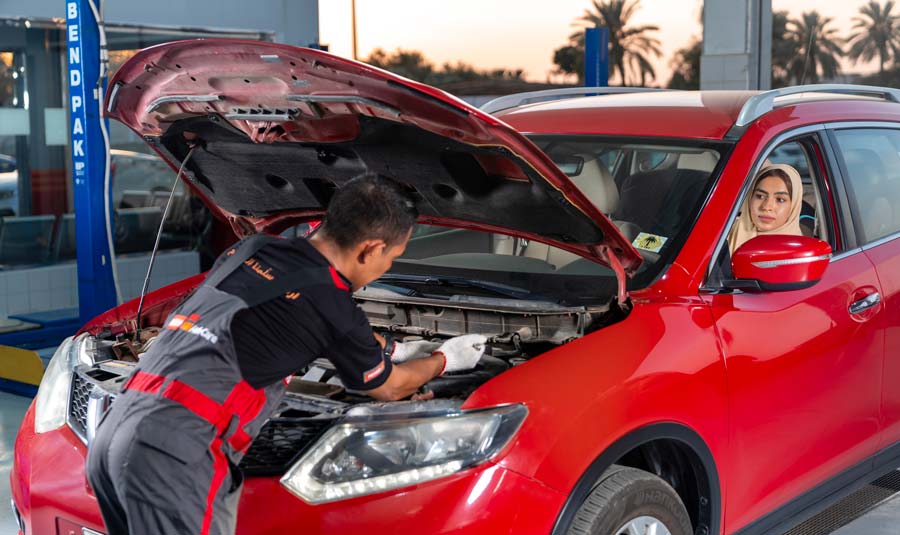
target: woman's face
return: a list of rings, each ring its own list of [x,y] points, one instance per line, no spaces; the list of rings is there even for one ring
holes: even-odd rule
[[[791,206],[791,197],[783,180],[779,177],[770,175],[759,180],[752,194],[750,205],[751,218],[758,231],[771,231],[785,224],[790,214]]]

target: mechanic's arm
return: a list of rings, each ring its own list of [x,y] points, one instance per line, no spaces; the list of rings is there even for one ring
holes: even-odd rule
[[[403,399],[413,394],[423,385],[441,373],[444,368],[445,360],[443,355],[438,352],[430,356],[393,365],[388,378],[378,387],[364,392],[368,395],[380,401],[391,401]]]

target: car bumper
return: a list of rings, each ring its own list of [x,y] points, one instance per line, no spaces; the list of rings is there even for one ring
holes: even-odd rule
[[[300,531],[310,535],[331,533],[371,535],[380,531],[387,533],[471,534],[545,534],[549,532],[565,499],[564,495],[533,480],[494,464],[489,464],[449,477],[396,491],[312,506],[292,495],[280,485],[277,478],[250,478],[245,482],[238,515],[237,535],[272,535]],[[80,526],[103,532],[103,527],[96,500],[88,488],[84,471],[85,447],[67,427],[39,435],[34,434],[32,406],[26,415],[17,438],[11,481],[13,499],[26,524],[27,534],[81,535]]]

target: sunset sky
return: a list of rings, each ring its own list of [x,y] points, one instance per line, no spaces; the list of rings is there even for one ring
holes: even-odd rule
[[[529,80],[545,81],[553,68],[552,59],[553,50],[566,43],[574,21],[591,5],[589,0],[356,0],[359,57],[363,59],[378,46],[391,52],[399,48],[421,51],[436,67],[446,62],[464,61],[481,69],[489,68],[524,69]],[[688,43],[692,35],[701,36],[702,30],[699,23],[701,0],[641,0],[641,7],[633,19],[633,24],[654,24],[660,27],[657,37],[662,43],[663,57],[654,61],[660,83],[665,84],[670,76],[669,62],[674,52]],[[351,0],[320,0],[320,41],[330,45],[331,52],[348,57],[352,55],[351,24]],[[772,0],[774,10],[785,9],[798,18],[802,12],[817,9],[824,15],[834,18],[834,25],[844,36],[848,34],[857,11],[868,0],[847,0],[841,3],[816,0]],[[870,72],[878,67],[872,65],[848,65],[843,69],[850,72]]]

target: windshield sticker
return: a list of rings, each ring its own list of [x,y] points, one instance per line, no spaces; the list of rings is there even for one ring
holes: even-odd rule
[[[648,233],[640,232],[632,243],[633,246],[651,252],[658,253],[666,242],[668,238]]]

